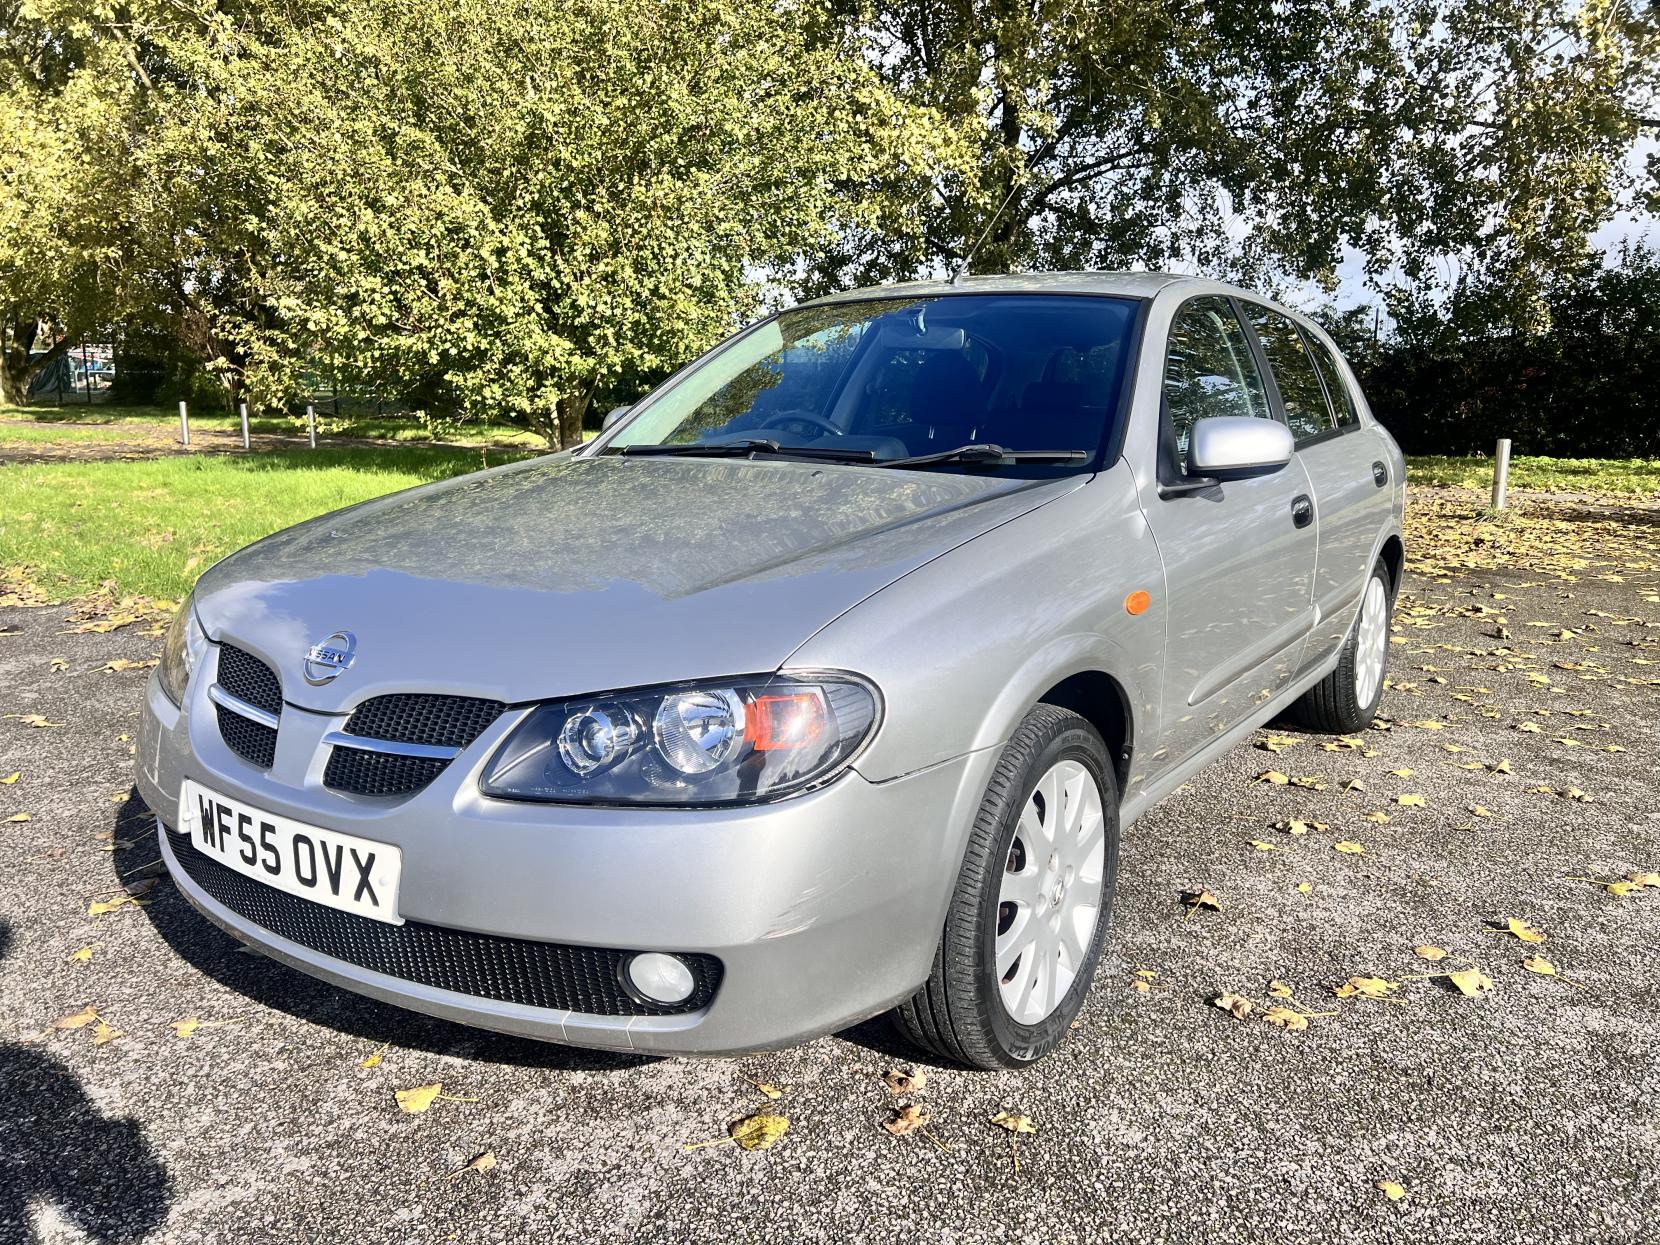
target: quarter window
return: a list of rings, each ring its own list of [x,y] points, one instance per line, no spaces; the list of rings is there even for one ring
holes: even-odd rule
[[[1279,391],[1288,426],[1298,442],[1304,442],[1331,430],[1335,424],[1312,359],[1295,324],[1286,317],[1257,304],[1245,303],[1246,314],[1255,329]]]
[[[1185,460],[1192,425],[1199,419],[1224,416],[1271,418],[1265,387],[1244,329],[1225,297],[1206,297],[1190,301],[1179,311],[1171,327],[1165,372],[1164,393],[1177,453]]]
[[[1358,413],[1352,395],[1330,350],[1322,340],[1305,331],[1304,337],[1322,379],[1335,414],[1338,426],[1347,428],[1359,424]]]

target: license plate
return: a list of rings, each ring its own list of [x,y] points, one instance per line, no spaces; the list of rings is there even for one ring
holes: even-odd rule
[[[330,907],[391,924],[404,923],[396,909],[401,867],[401,850],[395,846],[321,828],[263,811],[215,792],[189,779],[181,785],[180,824],[198,850],[234,870],[283,891]]]

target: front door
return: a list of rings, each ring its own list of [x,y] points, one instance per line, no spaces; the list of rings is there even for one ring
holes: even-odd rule
[[[1268,390],[1249,337],[1228,297],[1206,296],[1186,302],[1172,323],[1166,359],[1160,491],[1143,503],[1164,563],[1169,611],[1162,698],[1163,762],[1175,765],[1236,725],[1286,686],[1296,668],[1314,618],[1313,589],[1318,532],[1307,473],[1297,459],[1274,473],[1193,490],[1184,489],[1189,431],[1198,419],[1222,415],[1275,419]]]

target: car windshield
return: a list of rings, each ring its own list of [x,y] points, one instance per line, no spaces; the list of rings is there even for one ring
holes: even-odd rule
[[[1069,460],[989,463],[982,458],[931,464],[938,469],[973,472],[994,465],[1031,476],[1093,470],[1099,451],[1117,429],[1137,301],[1098,296],[954,295],[845,302],[791,309],[749,330],[660,390],[604,445],[605,453],[660,445],[696,455],[698,447],[750,441],[759,453],[811,447],[819,459],[844,451],[850,461],[877,462],[932,455],[970,444],[993,444],[1011,451],[1085,451]]]

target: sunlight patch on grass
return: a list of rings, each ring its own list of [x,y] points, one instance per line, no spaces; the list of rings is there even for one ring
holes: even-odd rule
[[[1560,459],[1532,456],[1515,456],[1511,459],[1510,488],[1548,492],[1653,496],[1660,493],[1660,459]],[[1483,457],[1408,456],[1408,482],[1419,485],[1450,486],[1491,489],[1493,473],[1493,460]]]

